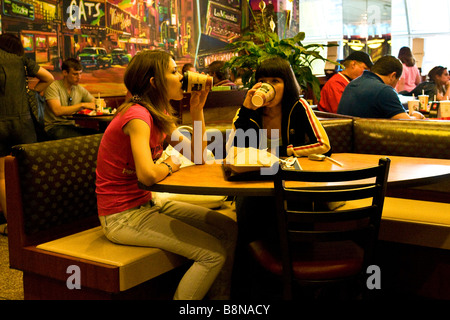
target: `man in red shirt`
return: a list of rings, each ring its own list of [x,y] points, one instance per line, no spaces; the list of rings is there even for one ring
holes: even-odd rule
[[[332,76],[323,87],[321,91],[321,97],[318,106],[318,110],[334,113],[337,113],[338,106],[343,92],[349,82],[363,74],[364,70],[370,70],[373,64],[372,60],[368,54],[360,51],[355,51],[348,56],[343,62],[344,70]]]

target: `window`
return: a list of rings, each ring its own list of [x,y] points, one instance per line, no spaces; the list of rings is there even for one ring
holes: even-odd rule
[[[441,65],[450,68],[450,23],[450,1],[444,0],[352,0],[354,8],[368,8],[376,2],[381,9],[382,15],[391,6],[391,15],[390,24],[381,25],[382,33],[391,33],[391,54],[397,56],[399,49],[403,46],[408,46],[412,48],[414,38],[424,38],[424,54],[422,64],[422,75],[426,75],[433,66]],[[299,27],[306,35],[305,43],[326,43],[332,41],[338,41],[341,45],[338,53],[339,59],[344,58],[342,52],[342,41],[346,33],[344,23],[349,20],[351,15],[355,15],[356,11],[343,4],[346,0],[298,0],[299,8]],[[315,65],[313,72],[317,74],[323,74],[323,65]],[[325,48],[321,55],[326,56],[327,52]],[[370,10],[367,10],[367,17],[370,18]]]
[[[450,56],[447,54],[450,49],[450,3],[446,0],[430,0],[426,1],[418,0],[392,0],[392,54],[397,55],[399,49],[403,46],[408,46],[412,48],[414,38],[424,38],[424,54],[421,67],[422,71],[422,75],[426,75],[434,66],[441,65],[446,67],[450,67]]]
[[[342,26],[343,22],[342,5],[342,0],[323,0],[319,1],[315,0],[299,0],[300,24],[300,30],[305,32],[308,41],[312,42],[316,39],[320,41],[340,41],[343,37],[343,30]]]

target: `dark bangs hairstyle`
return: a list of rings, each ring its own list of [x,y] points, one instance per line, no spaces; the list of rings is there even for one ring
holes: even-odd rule
[[[123,113],[131,106],[135,104],[139,104],[146,108],[150,113],[157,128],[163,132],[170,133],[170,129],[177,119],[173,115],[173,109],[168,98],[167,90],[166,73],[169,67],[170,60],[175,58],[171,54],[158,50],[142,51],[135,55],[130,62],[124,74],[124,83],[132,97],[119,107],[117,113]],[[154,86],[149,82],[152,77],[154,78]]]
[[[256,71],[255,76],[256,81],[260,81],[261,78],[270,77],[281,78],[284,82],[284,89],[282,101],[282,110],[286,109],[291,108],[293,104],[299,100],[301,92],[301,90],[290,63],[286,60],[280,57],[274,57],[262,61],[259,65]]]

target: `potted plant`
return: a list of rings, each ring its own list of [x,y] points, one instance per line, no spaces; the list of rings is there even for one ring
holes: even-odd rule
[[[316,76],[313,75],[311,67],[312,63],[316,60],[329,61],[334,64],[338,63],[328,60],[320,55],[319,49],[329,46],[335,46],[334,44],[330,45],[314,44],[303,45],[302,42],[305,38],[305,32],[300,32],[290,38],[280,39],[275,31],[275,24],[272,17],[269,18],[265,17],[265,2],[261,0],[260,4],[261,14],[261,23],[259,23],[247,0],[248,6],[255,21],[255,30],[243,35],[242,40],[229,44],[229,45],[238,55],[229,60],[225,66],[233,70],[243,70],[242,79],[245,88],[251,88],[256,82],[254,76],[254,72],[259,64],[266,59],[279,56],[285,59],[289,60],[300,86],[304,90],[311,90],[318,100],[320,96],[320,83]],[[289,16],[285,23],[284,36],[286,34]]]

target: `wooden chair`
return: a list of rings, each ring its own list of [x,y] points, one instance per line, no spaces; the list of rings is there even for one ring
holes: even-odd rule
[[[387,157],[379,160],[379,164],[373,167],[347,171],[346,170],[321,172],[278,170],[274,181],[280,243],[278,247],[260,240],[250,243],[249,248],[258,265],[282,278],[284,299],[293,299],[293,285],[296,281],[302,287],[313,284],[322,286],[326,284],[361,279],[371,261],[372,254],[377,238],[383,207],[390,161]],[[343,208],[333,211],[313,208],[315,203],[348,201],[369,198],[366,206],[347,209]],[[289,188],[289,181],[305,181],[309,187],[299,188]],[[312,202],[311,208],[305,209],[303,203]],[[321,185],[311,185],[317,182]],[[340,184],[334,182],[345,182]]]

